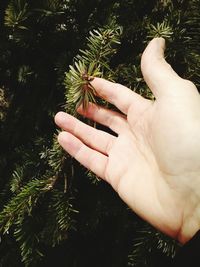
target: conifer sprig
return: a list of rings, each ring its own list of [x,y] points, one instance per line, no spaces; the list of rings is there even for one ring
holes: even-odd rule
[[[17,218],[23,217],[27,214],[31,214],[33,208],[37,203],[38,200],[41,195],[48,191],[52,189],[54,182],[55,178],[50,178],[52,179],[44,180],[40,180],[36,179],[32,180],[25,185],[18,194],[11,199],[1,212],[0,215],[0,232],[5,233],[9,230],[12,225],[16,222]]]
[[[87,109],[89,101],[90,102],[96,103],[95,96],[96,95],[95,90],[91,83],[91,82],[94,78],[95,77],[100,77],[101,73],[99,65],[96,68],[95,64],[97,63],[91,62],[88,67],[86,63],[84,60],[80,61],[76,62],[75,61],[75,66],[70,66],[70,69],[68,73],[66,73],[65,84],[68,89],[68,93],[67,95],[68,99],[67,103],[69,107],[73,107],[75,103],[75,111],[82,103],[84,109]]]
[[[24,218],[18,219],[15,224],[14,235],[15,239],[19,245],[19,246],[21,253],[21,257],[22,261],[26,267],[31,266],[36,266],[38,263],[42,258],[44,256],[42,252],[41,245],[41,241],[39,236],[38,229],[40,229],[40,227],[35,227],[39,225],[40,221],[37,217],[36,221],[32,216],[27,216]]]
[[[90,31],[90,35],[87,39],[87,44],[85,50],[80,50],[80,54],[75,57],[73,66],[69,66],[69,72],[66,73],[65,79],[64,83],[66,87],[66,101],[67,99],[66,109],[70,112],[74,114],[77,108],[82,104],[84,109],[87,109],[89,101],[90,102],[96,103],[96,94],[95,89],[90,82],[96,77],[106,77],[106,73],[112,74],[108,64],[110,59],[116,52],[116,48],[115,46],[120,44],[120,37],[122,34],[122,28],[113,23],[112,28],[106,27],[98,30]]]
[[[156,37],[162,37],[168,39],[170,39],[172,36],[174,32],[173,33],[173,29],[169,24],[169,22],[165,21],[161,22],[163,23],[158,23],[155,25],[151,24],[148,26],[149,34],[148,33],[147,38],[151,40],[152,39]]]
[[[41,233],[41,237],[45,244],[49,245],[54,247],[55,246],[67,238],[69,230],[74,229],[75,229],[75,222],[73,218],[74,213],[78,213],[73,207],[71,203],[73,199],[70,197],[65,193],[56,189],[54,189],[51,193],[49,204],[47,208],[46,215],[47,219],[48,218],[46,221],[45,227]]]
[[[19,29],[23,30],[28,28],[24,25],[25,20],[26,21],[30,14],[28,10],[28,3],[24,0],[12,0],[8,6],[5,13],[5,25],[14,29]]]
[[[169,257],[174,257],[179,247],[179,245],[177,241],[169,237],[158,231],[148,224],[146,222],[141,229],[136,232],[136,234],[132,251],[129,255],[128,258],[128,266],[137,267],[141,266],[144,267],[151,266],[150,262],[151,260],[151,254],[156,250],[160,250],[164,254]],[[145,257],[143,256],[141,255],[145,255]]]

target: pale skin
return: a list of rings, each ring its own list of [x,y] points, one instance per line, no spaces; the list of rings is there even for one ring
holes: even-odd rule
[[[149,43],[142,56],[141,67],[145,81],[154,94],[156,100],[152,101],[145,99],[124,86],[99,78],[95,78],[92,83],[98,95],[116,106],[122,113],[116,112],[91,104],[85,112],[81,106],[77,111],[84,116],[110,128],[116,133],[117,137],[100,130],[90,127],[67,113],[59,112],[55,117],[56,124],[63,130],[58,137],[59,144],[73,157],[90,170],[110,184],[128,206],[145,220],[164,233],[176,239],[183,244],[192,238],[200,228],[200,96],[197,89],[193,83],[178,76],[164,58],[165,41],[161,38],[155,38]]]

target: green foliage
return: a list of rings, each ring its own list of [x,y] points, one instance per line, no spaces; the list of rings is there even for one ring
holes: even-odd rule
[[[29,78],[33,73],[33,71],[32,71],[30,66],[24,65],[23,65],[19,68],[18,75],[18,81],[23,84],[26,84],[27,83]]]
[[[100,184],[98,183],[101,182],[101,179],[96,176],[93,172],[89,171],[87,172],[87,176],[90,180],[92,184],[96,185]]]
[[[61,170],[62,171],[64,160],[65,162],[66,156],[63,150],[60,146],[57,141],[57,135],[55,135],[53,141],[54,141],[51,149],[48,149],[44,152],[46,152],[45,155],[43,151],[41,154],[41,158],[43,158],[45,157],[48,162],[48,165],[52,168],[53,172],[58,174]]]
[[[117,51],[115,47],[114,48],[114,44],[120,44],[120,37],[122,34],[122,28],[117,25],[113,22],[104,28],[98,30],[90,31],[90,35],[87,39],[87,42],[88,41],[86,50],[84,50],[80,49],[81,54],[76,57],[79,59],[83,59],[88,63],[95,62],[97,66],[98,65],[105,68],[110,70],[108,63],[109,61],[109,57],[116,53]]]
[[[150,40],[157,37],[162,37],[166,39],[170,39],[170,38],[173,34],[173,30],[171,26],[170,26],[168,21],[164,21],[161,23],[157,23],[155,27],[153,24],[148,25],[149,35],[146,37],[150,39]]]
[[[108,64],[109,60],[112,55],[116,53],[116,48],[114,47],[116,44],[120,45],[120,37],[122,34],[122,28],[114,24],[109,26],[98,30],[90,31],[90,36],[86,39],[88,40],[85,51],[80,49],[80,54],[75,57],[74,62],[74,66],[69,66],[70,69],[65,78],[66,94],[67,103],[66,106],[67,110],[72,113],[82,104],[84,109],[87,109],[89,102],[96,103],[96,94],[91,82],[95,77],[107,77],[106,72],[110,73],[109,74],[109,79],[112,72]]]
[[[9,106],[9,102],[5,95],[5,91],[4,90],[0,88],[0,122],[4,120],[5,120],[6,114],[6,112]]]
[[[179,244],[174,240],[165,236],[165,235],[146,224],[143,228],[139,229],[134,240],[133,248],[131,254],[129,254],[128,259],[129,257],[128,266],[141,267],[149,267],[153,266],[151,260],[152,262],[152,252],[156,250],[160,250],[163,254],[166,254],[166,256],[174,258],[179,247]]]
[[[18,194],[11,199],[0,214],[0,231],[4,233],[6,233],[15,222],[16,219],[19,218],[23,217],[27,214],[30,215],[34,206],[36,205],[38,200],[40,196],[41,195],[48,191],[52,189],[52,186],[54,182],[54,179],[48,180],[41,180],[35,179],[33,180],[32,180],[23,187]]]
[[[21,184],[24,177],[24,168],[20,166],[17,166],[16,170],[13,173],[11,182],[10,189],[12,192],[12,193],[16,193],[19,192],[20,188],[21,188]]]
[[[70,66],[70,71],[66,75],[65,83],[68,90],[67,91],[67,104],[66,106],[68,111],[72,110],[70,111],[76,110],[82,103],[84,109],[87,109],[89,101],[95,103],[96,103],[95,98],[95,94],[96,96],[95,90],[91,84],[90,82],[95,78],[93,77],[99,77],[101,76],[101,72],[99,70],[99,66],[95,67],[96,63],[90,63],[88,69],[84,61],[83,62],[79,61],[75,63],[76,70],[73,66]]]
[[[38,223],[40,222],[33,220],[33,216],[26,216],[17,220],[15,225],[14,236],[20,247],[21,252],[22,262],[24,262],[25,266],[34,266],[40,261],[43,256],[43,255],[39,248],[40,244],[40,239],[36,229]]]
[[[53,16],[59,14],[63,14],[63,12],[64,6],[66,1],[60,0],[53,0],[55,1],[48,0],[44,0],[42,1],[43,9],[37,9],[37,10],[42,12],[43,14],[44,15],[48,17],[49,16]]]
[[[12,0],[8,6],[5,12],[5,25],[14,29],[19,29],[23,30],[28,28],[23,24],[25,23],[29,16],[28,5],[28,3],[24,0]]]
[[[167,60],[182,77],[192,80],[200,89],[199,0],[151,0],[137,1],[121,0],[113,1],[99,0],[95,1],[57,0],[30,1],[22,0],[9,0],[1,3],[0,13],[1,19],[0,33],[1,37],[0,50],[1,54],[0,65],[0,130],[0,189],[0,226],[2,238],[0,245],[0,266],[47,266],[51,266],[51,257],[61,243],[65,248],[63,252],[67,266],[123,267],[128,266],[144,266],[148,263],[156,267],[156,263],[148,262],[159,253],[163,256],[163,261],[174,256],[177,246],[176,242],[166,237],[148,225],[144,228],[142,222],[123,205],[113,191],[92,173],[88,172],[61,149],[56,139],[56,130],[53,120],[53,115],[62,108],[75,115],[77,107],[82,104],[86,109],[89,101],[103,105],[109,105],[98,98],[91,82],[94,77],[101,77],[124,84],[146,98],[153,99],[154,97],[144,81],[140,68],[141,55],[148,41],[154,37],[164,37],[167,41]],[[59,266],[59,254],[54,257]],[[100,124],[95,126],[101,129]]]
[[[71,203],[73,200],[64,192],[62,192],[58,190],[54,190],[51,195],[47,211],[46,212],[46,218],[47,218],[45,227],[41,234],[41,238],[45,243],[54,247],[59,244],[66,239],[67,239],[69,230],[76,230],[75,226],[75,222],[73,218],[74,213],[77,213],[77,211],[73,209],[73,207]]]

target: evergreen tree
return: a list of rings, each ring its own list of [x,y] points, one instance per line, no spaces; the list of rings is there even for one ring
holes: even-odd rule
[[[0,3],[0,37],[0,78],[0,148],[0,209],[0,266],[55,266],[108,266],[119,267],[130,266],[145,267],[158,266],[158,258],[165,266],[173,258],[179,246],[177,242],[159,232],[135,215],[119,198],[110,187],[92,173],[86,170],[60,148],[56,140],[57,130],[53,121],[54,114],[59,110],[64,110],[78,117],[75,111],[81,103],[86,109],[89,101],[97,102],[114,110],[114,107],[97,97],[90,82],[95,77],[101,77],[121,83],[147,98],[154,98],[144,81],[140,69],[140,59],[147,42],[154,37],[161,36],[167,40],[167,59],[181,76],[191,80],[200,88],[200,13],[200,0],[153,0],[137,1],[123,0],[113,1],[99,0],[95,1],[57,0],[10,0]],[[87,120],[86,122],[102,130],[102,126]]]

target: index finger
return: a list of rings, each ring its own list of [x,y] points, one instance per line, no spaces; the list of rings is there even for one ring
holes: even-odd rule
[[[95,89],[98,95],[107,101],[113,104],[121,111],[126,115],[131,104],[141,102],[146,100],[141,96],[137,94],[130,89],[120,84],[111,82],[107,80],[100,78],[95,78],[91,83],[91,84]]]

